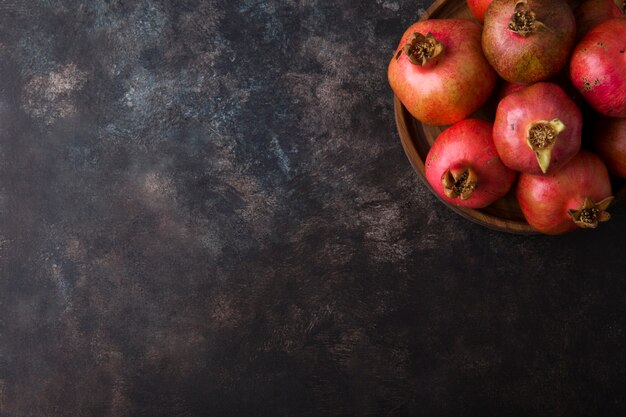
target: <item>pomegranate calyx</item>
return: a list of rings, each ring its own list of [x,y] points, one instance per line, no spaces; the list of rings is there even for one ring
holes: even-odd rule
[[[526,139],[528,145],[536,154],[537,161],[543,173],[545,174],[550,166],[552,150],[556,143],[558,136],[567,127],[558,119],[554,119],[550,121],[544,120],[536,121],[530,124],[527,132]]]
[[[569,210],[568,213],[576,225],[581,228],[596,228],[600,222],[604,222],[610,220],[610,214],[606,210],[610,205],[614,198],[612,195],[595,204],[590,198],[586,198],[579,210]]]
[[[476,172],[470,167],[468,167],[461,169],[449,169],[442,175],[442,183],[445,195],[451,199],[460,198],[463,200],[469,199],[472,195],[476,187],[478,180]]]
[[[404,46],[403,50],[408,57],[411,63],[420,66],[424,66],[442,54],[444,49],[443,44],[437,41],[433,35],[429,32],[425,36],[417,32],[413,34],[413,35],[409,43]]]
[[[511,31],[526,38],[536,31],[540,30],[547,29],[545,25],[536,19],[536,14],[527,7],[527,0],[521,0],[516,3],[514,12],[510,20],[508,27]]]

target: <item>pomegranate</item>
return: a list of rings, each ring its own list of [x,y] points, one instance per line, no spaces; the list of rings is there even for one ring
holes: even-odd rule
[[[517,174],[503,165],[499,158],[492,140],[492,124],[486,121],[477,119],[466,119],[453,125],[441,133],[431,148],[427,156],[425,164],[425,174],[426,178],[435,191],[443,200],[459,206],[474,208],[480,208],[485,207],[506,194],[511,187]]]
[[[607,221],[610,217],[606,210],[612,201],[611,186],[607,170],[600,158],[591,152],[581,151],[566,165],[558,172],[543,176],[520,174],[516,191],[518,201],[525,217],[529,224],[537,230],[546,234],[561,234],[581,228],[596,228],[599,222]]]
[[[496,75],[483,56],[480,43],[481,29],[479,25],[472,21],[460,19],[423,20],[414,24],[406,31],[388,67],[388,80],[395,94],[414,117],[422,122],[433,125],[443,125],[455,123],[465,118],[478,109],[489,97],[495,85]]]
[[[499,100],[501,100],[505,97],[516,92],[521,90],[526,87],[525,85],[521,84],[516,84],[508,82],[505,81],[499,90],[497,96]]]
[[[575,13],[577,33],[577,39],[579,40],[591,29],[600,23],[612,18],[624,17],[626,10],[626,1],[622,0],[587,0],[575,9]]]
[[[565,65],[575,39],[575,20],[571,7],[563,0],[493,0],[485,15],[484,29],[482,36],[482,45],[486,58],[502,78],[512,83],[529,84],[552,77]]]
[[[597,111],[602,114],[613,117],[626,117],[626,18],[614,18],[601,23],[590,30],[576,47],[571,58],[570,69],[570,78],[575,87],[579,90],[590,105]]]
[[[626,118],[615,118],[603,117],[596,122],[594,133],[594,145],[596,150],[605,163],[610,172],[616,176],[626,178]]]
[[[504,164],[514,170],[536,175],[554,172],[563,166],[579,151],[581,144],[582,114],[575,104],[557,84],[542,82],[530,86],[506,96],[497,106],[493,135],[495,145]]]
[[[490,4],[491,4],[492,0],[467,0],[467,5],[471,12],[478,21],[482,24],[484,21],[484,16],[486,11]]]

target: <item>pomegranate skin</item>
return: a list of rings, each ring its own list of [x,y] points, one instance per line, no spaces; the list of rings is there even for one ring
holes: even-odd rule
[[[501,77],[507,81],[520,84],[530,84],[547,79],[555,75],[566,63],[575,40],[575,18],[570,6],[563,0],[529,0],[525,2],[518,0],[493,0],[485,15],[484,28],[482,36],[482,47],[488,61]],[[534,12],[536,20],[531,33],[526,36],[510,29],[509,25],[519,3],[524,3],[529,11]]]
[[[596,122],[594,129],[594,146],[598,154],[605,163],[610,173],[619,177],[626,178],[626,118],[614,118],[604,117]]]
[[[529,146],[526,139],[531,124],[538,121],[551,121],[558,118],[566,128],[559,133],[552,148],[548,167],[545,173],[551,173],[557,171],[576,155],[581,146],[582,116],[578,107],[557,84],[541,82],[510,94],[500,101],[496,111],[493,136],[495,145],[504,164],[511,169],[529,174],[539,175],[543,173],[538,161],[536,152]]]
[[[625,17],[624,4],[623,0],[587,0],[574,10],[576,20],[577,40],[578,41],[584,37],[592,28],[605,21],[614,18]],[[621,2],[621,6],[617,5]]]
[[[581,151],[564,167],[558,172],[543,176],[520,174],[516,190],[517,198],[521,209],[526,219],[531,226],[542,233],[555,235],[570,232],[578,228],[569,213],[570,210],[579,210],[587,198],[597,203],[611,197],[611,185],[606,167],[599,157],[589,151]]]
[[[496,75],[483,56],[480,43],[481,27],[473,21],[460,19],[435,19],[414,23],[404,34],[388,67],[388,78],[391,88],[403,104],[416,119],[431,125],[443,125],[452,124],[465,118],[482,106],[491,94],[496,82]],[[403,49],[411,40],[414,33],[431,34],[443,45],[443,53],[431,62],[423,66],[413,64]]]
[[[617,18],[608,20],[594,27],[587,34],[575,48],[570,63],[570,77],[573,84],[581,93],[594,110],[604,115],[612,117],[626,117],[626,18]]]
[[[490,4],[491,4],[492,0],[467,0],[467,5],[471,12],[474,16],[481,24],[484,22],[484,18],[486,11]]]
[[[443,200],[461,207],[482,208],[487,206],[507,194],[516,178],[516,173],[502,164],[494,146],[492,138],[492,124],[486,121],[477,119],[466,119],[453,125],[441,133],[429,151],[425,163],[425,177],[434,190]],[[447,197],[442,181],[443,177],[447,170],[460,170],[471,167],[477,177],[476,187],[468,199],[453,198]]]

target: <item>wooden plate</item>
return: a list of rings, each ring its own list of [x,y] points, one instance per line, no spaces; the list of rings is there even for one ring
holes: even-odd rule
[[[429,150],[435,139],[447,126],[432,126],[421,123],[414,119],[398,98],[394,96],[394,103],[395,119],[402,145],[407,156],[422,182],[449,208],[467,219],[494,230],[518,234],[538,234],[525,220],[514,195],[515,185],[508,195],[483,209],[469,209],[456,206],[445,201],[436,194],[425,178],[424,163]],[[474,19],[464,0],[436,0],[422,17],[422,21],[429,18],[463,18]],[[484,107],[472,116],[492,120],[496,103],[488,102]],[[616,200],[622,200],[626,192],[626,187],[621,187]]]

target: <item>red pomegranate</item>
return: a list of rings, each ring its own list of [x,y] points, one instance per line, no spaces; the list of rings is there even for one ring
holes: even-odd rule
[[[484,21],[484,16],[488,7],[491,4],[492,0],[467,0],[467,5],[471,12],[478,21],[482,24]]]
[[[570,78],[575,87],[579,90],[590,105],[597,111],[602,114],[613,117],[626,117],[626,18],[618,18],[605,21],[591,29],[576,47],[571,58],[570,69]]]
[[[610,180],[606,167],[599,157],[592,153],[585,151],[581,151],[566,165],[558,172],[543,176],[520,174],[516,191],[518,201],[525,217],[529,224],[537,230],[546,234],[561,234],[581,228],[594,228],[601,222],[608,220],[610,216],[606,211],[612,200]]]
[[[554,172],[566,164],[579,151],[581,144],[582,114],[576,105],[556,84],[541,82],[513,93],[503,98],[497,107],[493,135],[495,145],[504,164],[514,170],[536,175]]]
[[[594,145],[597,152],[606,164],[609,171],[614,175],[619,177],[626,178],[626,118],[615,118],[603,117],[596,122],[594,129]]]
[[[440,134],[428,153],[425,164],[425,174],[426,178],[435,191],[443,200],[459,206],[474,208],[480,208],[485,207],[505,195],[511,187],[517,175],[501,163],[492,140],[492,124],[484,120],[472,119],[466,119],[448,128]]]
[[[529,84],[550,78],[565,66],[575,38],[575,18],[569,5],[563,0],[493,0],[485,15],[482,45],[486,58],[502,78],[512,83]]]
[[[577,38],[579,41],[592,28],[605,21],[613,18],[624,17],[626,10],[626,2],[623,0],[587,0],[574,10],[576,20]]]
[[[414,24],[406,31],[388,67],[388,80],[395,94],[414,117],[422,122],[433,125],[441,125],[452,124],[465,118],[475,111],[487,100],[495,85],[496,75],[483,56],[480,43],[481,29],[479,25],[472,21],[460,19],[423,20]]]

